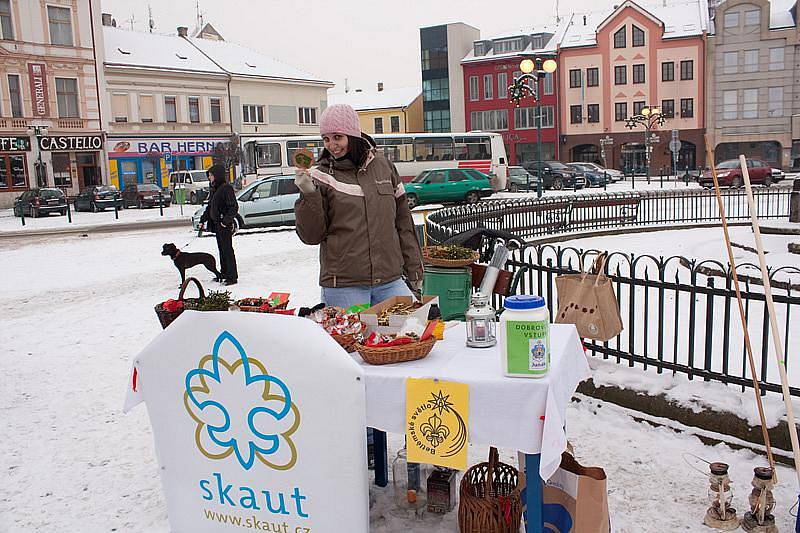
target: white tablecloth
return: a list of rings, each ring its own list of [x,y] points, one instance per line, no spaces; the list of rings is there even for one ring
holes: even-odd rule
[[[465,347],[466,329],[462,322],[445,330],[445,340],[436,343],[430,354],[422,360],[390,365],[375,366],[364,363],[356,353],[352,355],[363,366],[366,377],[367,426],[395,433],[405,433],[405,378],[432,378],[469,384],[469,442],[519,450],[531,454],[541,454],[540,473],[543,479],[549,479],[559,466],[561,454],[566,447],[565,421],[566,409],[578,384],[592,375],[574,325],[551,324],[551,371],[542,379],[504,377],[499,345],[483,349]]]

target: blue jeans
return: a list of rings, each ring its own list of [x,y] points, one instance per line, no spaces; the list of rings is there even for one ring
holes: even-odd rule
[[[363,286],[341,287],[334,288],[326,287],[321,287],[321,300],[328,306],[334,306],[346,309],[354,305],[369,304],[370,306],[375,305],[389,298],[396,296],[414,296],[402,278],[388,283],[374,286]]]

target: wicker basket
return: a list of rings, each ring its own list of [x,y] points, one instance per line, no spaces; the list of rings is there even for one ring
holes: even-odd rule
[[[234,302],[241,312],[249,312],[270,313],[279,310],[286,309],[288,305],[288,301],[280,303],[274,307],[270,305],[268,310],[262,309],[265,304],[270,304],[270,300],[267,298],[244,298]]]
[[[363,360],[369,364],[376,365],[390,364],[411,361],[421,359],[428,355],[436,342],[436,338],[432,337],[426,340],[398,346],[386,347],[372,347],[360,344],[355,345],[355,351],[359,352]]]
[[[480,463],[471,467],[465,472],[460,485],[460,499],[458,513],[459,527],[460,533],[518,533],[520,529],[522,506],[519,485],[519,474],[517,469],[499,461],[499,455],[496,448],[490,448],[489,461]]]
[[[422,251],[423,261],[426,264],[433,266],[455,268],[469,266],[478,260],[480,256],[477,251],[473,251],[471,257],[466,259],[444,259],[431,257],[431,252],[438,247],[424,247]]]
[[[164,329],[169,325],[188,307],[195,306],[205,298],[203,287],[196,278],[190,277],[185,280],[181,287],[177,300],[183,302],[183,308],[173,312],[165,310],[162,302],[155,306],[155,311],[161,324]],[[199,294],[199,298],[184,298],[185,291],[191,281],[197,286]]]

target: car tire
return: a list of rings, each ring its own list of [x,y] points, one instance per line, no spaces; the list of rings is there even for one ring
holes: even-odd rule
[[[92,212],[96,213],[100,211],[100,210],[96,204],[95,203],[91,203],[90,205],[91,209]]]
[[[190,195],[190,204],[193,205],[197,205],[198,201],[197,195],[193,192]]]
[[[509,191],[513,193],[519,192],[519,188],[518,184],[512,182],[509,186]]]
[[[741,176],[737,176],[732,179],[731,183],[731,187],[734,188],[741,188],[743,185],[743,180]]]
[[[419,205],[419,200],[416,194],[407,194],[407,200],[409,209],[412,210]]]
[[[480,200],[480,196],[478,192],[476,191],[470,191],[465,195],[465,199],[466,203],[470,204],[474,204],[479,202]]]
[[[551,188],[555,190],[562,190],[564,187],[564,183],[562,178],[558,177],[554,177],[552,180],[551,184]]]
[[[773,180],[771,175],[765,178],[764,185],[765,187],[769,187],[773,184]]]
[[[233,228],[233,232],[235,233],[239,231],[240,229],[244,229],[245,225],[243,221],[240,216],[237,215],[234,220]]]

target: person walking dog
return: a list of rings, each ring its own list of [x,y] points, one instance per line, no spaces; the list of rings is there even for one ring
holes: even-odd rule
[[[220,271],[222,275],[222,281],[224,285],[235,285],[238,281],[238,270],[232,240],[236,218],[238,211],[238,204],[233,187],[227,180],[224,166],[215,163],[207,171],[208,177],[213,177],[210,189],[210,197],[207,207],[200,220],[202,230],[207,222],[208,229],[215,232],[220,258]]]

